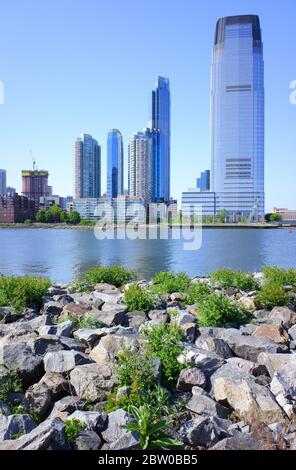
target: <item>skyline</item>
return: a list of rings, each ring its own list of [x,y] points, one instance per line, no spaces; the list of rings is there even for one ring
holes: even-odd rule
[[[65,0],[60,7],[46,2],[41,6],[27,0],[24,5],[19,2],[11,2],[14,6],[4,5],[0,7],[4,24],[2,34],[7,36],[1,45],[2,69],[0,78],[4,83],[4,104],[0,106],[0,166],[8,170],[8,184],[20,190],[21,182],[20,173],[22,169],[31,167],[30,147],[40,169],[48,169],[54,192],[62,195],[71,194],[72,141],[82,133],[89,133],[97,139],[102,148],[102,193],[106,192],[107,134],[109,128],[117,127],[123,134],[125,156],[130,136],[146,126],[151,87],[158,74],[170,77],[172,96],[172,165],[171,195],[181,201],[181,192],[194,185],[201,171],[210,167],[210,68],[214,25],[218,18],[229,15],[249,13],[259,14],[264,35],[264,50],[266,69],[266,211],[271,210],[273,206],[294,208],[295,195],[291,191],[296,164],[293,158],[293,134],[296,107],[290,104],[290,82],[296,79],[291,59],[294,50],[290,41],[295,5],[289,1],[283,1],[280,13],[273,7],[257,6],[258,2],[242,1],[238,7],[233,1],[211,2],[211,6],[194,5],[192,1],[186,1],[186,15],[176,2],[165,2],[159,8],[159,18],[154,18],[155,39],[160,38],[162,14],[166,13],[165,35],[154,51],[146,51],[146,25],[142,31],[137,27],[133,34],[138,34],[139,44],[132,43],[132,34],[123,35],[117,56],[121,72],[115,75],[112,62],[106,62],[106,56],[115,45],[108,42],[117,21],[108,32],[110,7],[90,1],[85,3],[106,19],[98,33],[104,36],[103,48],[95,34],[86,34],[80,49],[85,46],[86,59],[96,50],[96,56],[104,66],[98,65],[102,73],[95,77],[72,76],[72,66],[77,55],[81,34],[73,36],[74,28],[67,19],[65,26],[70,35],[65,39],[61,21],[67,13],[70,20],[78,19],[80,1],[71,6],[69,1]],[[10,34],[6,28],[12,22],[6,17],[16,4],[20,5],[15,20],[15,29],[25,19],[26,28],[34,32],[25,36],[23,48],[18,43],[23,26],[16,32],[16,40],[9,42]],[[125,9],[118,3],[117,10],[125,13],[121,32],[126,32],[130,24],[126,13],[138,3],[129,0]],[[137,56],[138,68],[131,74],[130,63],[141,45],[143,56]],[[53,18],[52,31],[57,37],[42,27],[47,15]],[[181,25],[184,35],[175,39],[173,32],[176,25]],[[40,33],[40,45],[33,45],[36,33]],[[59,66],[57,78],[51,73]],[[275,24],[281,35],[274,35]],[[30,11],[29,5],[36,8],[36,12]],[[125,174],[127,177],[127,162],[125,158]],[[36,74],[37,61],[41,62]],[[281,128],[277,121],[281,115]],[[59,44],[61,49],[54,49]]]

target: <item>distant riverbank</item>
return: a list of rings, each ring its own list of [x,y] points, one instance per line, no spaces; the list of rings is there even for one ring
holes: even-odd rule
[[[62,223],[51,223],[47,224],[43,223],[30,223],[32,224],[24,223],[14,223],[9,224],[0,224],[0,229],[58,229],[81,230],[85,230],[94,229],[95,225],[73,225]],[[225,224],[204,224],[201,226],[205,229],[271,229],[286,228],[290,226],[284,226],[273,224],[235,224],[227,223]],[[130,223],[126,225],[122,223],[123,224],[103,224],[99,226],[103,229],[121,228],[130,227],[133,225]],[[139,228],[148,228],[163,227],[163,225],[149,224],[133,224]],[[189,228],[193,226],[189,224],[169,224],[169,228]],[[195,225],[196,227],[200,227],[200,225]]]

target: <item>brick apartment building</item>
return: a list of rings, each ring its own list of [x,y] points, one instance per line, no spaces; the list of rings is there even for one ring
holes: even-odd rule
[[[28,197],[21,196],[17,194],[9,194],[5,196],[0,196],[0,223],[21,223],[27,220],[34,220],[35,216],[36,206],[35,201],[27,198]]]

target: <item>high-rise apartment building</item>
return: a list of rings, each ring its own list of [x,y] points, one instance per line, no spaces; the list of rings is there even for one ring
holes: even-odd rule
[[[74,150],[73,193],[75,199],[84,198],[97,198],[101,196],[101,148],[96,140],[91,137],[93,136],[86,134],[82,134],[82,136],[75,141]]]
[[[6,194],[6,192],[7,186],[6,188],[7,182],[7,174],[6,170],[2,169],[0,169],[0,196]]]
[[[153,176],[152,199],[154,201],[158,201],[169,202],[170,198],[170,137],[171,131],[170,116],[171,102],[169,78],[160,77],[159,76],[152,94],[151,119],[149,123],[149,129],[154,130],[153,141],[154,139],[153,160]]]
[[[122,135],[118,129],[111,129],[108,134],[107,145],[107,197],[114,198],[124,194],[124,157],[123,142]]]
[[[136,133],[131,137],[129,145],[128,158],[129,171],[128,174],[128,182],[129,196],[143,198],[147,203],[151,202],[152,196],[153,147],[153,133],[147,128],[145,131]]]

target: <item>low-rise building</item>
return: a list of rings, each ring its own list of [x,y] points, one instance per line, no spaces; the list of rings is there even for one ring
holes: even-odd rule
[[[281,217],[281,221],[284,223],[296,223],[296,210],[290,210],[286,208],[274,208],[273,211],[273,213],[279,214]]]
[[[73,204],[73,210],[79,212],[81,219],[92,221],[102,221],[106,223],[120,223],[132,221],[139,223],[146,223],[146,205],[144,199],[135,197],[120,196],[116,198],[101,197],[103,198],[88,198],[74,199]]]
[[[27,220],[34,220],[35,216],[36,208],[35,201],[26,197],[18,195],[17,193],[13,194],[9,194],[0,197],[0,223],[21,223]]]

